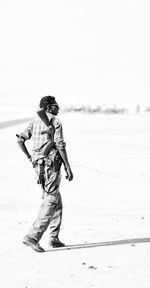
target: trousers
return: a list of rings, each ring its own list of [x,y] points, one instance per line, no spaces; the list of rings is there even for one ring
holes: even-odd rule
[[[38,241],[40,240],[43,234],[49,226],[49,238],[53,238],[51,237],[57,238],[59,234],[61,224],[62,220],[62,202],[61,195],[58,188],[51,194],[44,193],[44,198],[37,217],[31,228],[30,228],[28,232],[28,236]]]
[[[37,161],[34,166],[36,174],[38,178],[37,183],[41,184],[43,195],[43,201],[39,211],[38,215],[31,228],[29,229],[28,234],[29,237],[38,241],[40,240],[43,234],[49,226],[49,238],[56,238],[58,237],[62,220],[62,200],[61,195],[59,191],[59,187],[61,179],[60,166],[59,162],[57,164],[57,158],[52,154],[44,161]],[[58,160],[59,161],[59,157]]]

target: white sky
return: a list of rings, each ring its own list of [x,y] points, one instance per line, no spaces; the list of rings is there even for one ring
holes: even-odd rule
[[[43,96],[51,94],[56,96],[57,101],[62,105],[73,104],[99,104],[134,105],[139,104],[146,105],[150,104],[150,0],[144,0],[40,0],[6,0],[0,2],[0,38],[1,42],[0,47],[0,101],[1,105],[11,99],[11,104],[18,99],[19,103],[27,102],[33,105],[37,101]]]

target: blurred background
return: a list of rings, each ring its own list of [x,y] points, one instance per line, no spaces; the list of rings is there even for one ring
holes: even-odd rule
[[[41,97],[51,94],[55,96],[63,111],[76,111],[116,113],[137,113],[149,111],[150,103],[149,99],[150,91],[150,39],[149,34],[150,20],[149,16],[150,2],[138,0],[107,0],[103,1],[99,0],[58,0],[54,1],[48,0],[28,0],[24,1],[14,0],[8,0],[0,2],[0,37],[1,41],[0,50],[0,120],[32,116]]]
[[[150,44],[149,30],[150,24],[150,0],[25,0],[6,0],[0,2],[0,123],[1,133],[0,149],[1,153],[0,170],[0,215],[1,239],[0,266],[3,278],[0,282],[4,288],[19,287],[41,288],[52,283],[52,287],[99,287],[101,282],[103,288],[118,287],[123,287],[149,288],[149,268],[150,250],[146,243],[135,248],[138,237],[141,242],[150,242],[149,232],[150,222],[150,179],[149,175],[150,167]],[[132,239],[132,245],[111,246],[104,249],[85,249],[72,252],[48,255],[39,261],[39,255],[28,252],[22,244],[22,239],[34,219],[41,203],[41,190],[36,181],[32,165],[26,158],[17,144],[16,136],[25,130],[29,119],[36,116],[35,110],[41,98],[47,95],[54,95],[61,108],[61,116],[67,150],[75,181],[67,182],[63,168],[61,191],[63,199],[63,222],[60,239],[67,244],[90,243]],[[48,234],[44,234],[41,245],[46,249],[48,242]],[[91,264],[99,268],[90,272],[86,267]],[[31,153],[32,143],[28,142],[27,147]]]

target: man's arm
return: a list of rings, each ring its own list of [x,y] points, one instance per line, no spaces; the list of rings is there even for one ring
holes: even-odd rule
[[[20,136],[17,134],[16,133],[17,138],[17,142],[19,146],[23,152],[24,154],[25,152],[25,154],[30,161],[31,161],[31,156],[28,151],[26,147],[24,142],[25,142],[24,138]]]
[[[17,138],[17,142],[19,146],[23,152],[31,162],[32,159],[31,156],[28,151],[25,144],[25,141],[31,138],[32,134],[32,123],[30,123],[26,130],[25,129],[24,133],[18,134],[20,135],[16,134]]]
[[[66,177],[70,182],[73,178],[73,175],[69,162],[66,149],[65,146],[66,148],[66,143],[64,141],[62,125],[60,121],[60,120],[57,119],[53,124],[55,128],[54,141],[59,152],[63,162],[65,171],[66,171]]]
[[[67,176],[66,174],[66,180],[67,178],[70,182],[73,178],[73,174],[69,163],[67,153],[65,148],[61,149],[58,149],[61,156],[64,164],[64,168],[66,172]]]

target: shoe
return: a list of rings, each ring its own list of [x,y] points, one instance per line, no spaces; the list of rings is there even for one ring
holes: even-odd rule
[[[64,247],[65,245],[65,244],[61,242],[58,238],[51,238],[49,241],[49,247],[51,248],[55,248]]]
[[[31,247],[34,251],[39,252],[45,252],[45,250],[41,247],[37,241],[33,239],[28,236],[25,236],[22,242],[24,244],[27,246]]]

